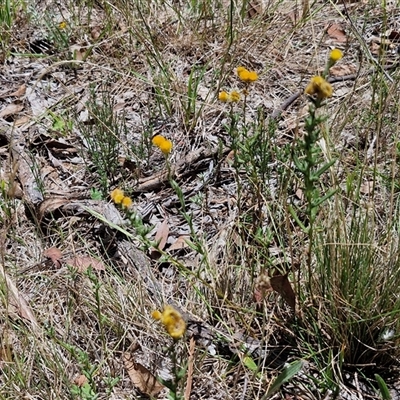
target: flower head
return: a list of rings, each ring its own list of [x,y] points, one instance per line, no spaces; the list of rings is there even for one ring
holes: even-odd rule
[[[333,89],[330,83],[326,81],[323,77],[319,76],[315,76],[311,78],[311,79],[305,90],[305,93],[312,96],[315,95],[320,100],[326,98],[331,97],[333,92]]]
[[[110,194],[111,199],[113,200],[115,204],[119,204],[123,206],[121,207],[128,208],[132,205],[132,200],[130,197],[126,196],[125,195],[123,190],[116,188]]]
[[[172,142],[161,135],[157,135],[153,137],[152,141],[153,145],[157,146],[165,155],[168,155],[171,151],[173,146]]]
[[[329,60],[332,65],[338,61],[343,57],[343,55],[342,51],[336,48],[332,50],[331,51],[329,56]]]
[[[159,320],[164,326],[168,334],[174,339],[180,339],[184,334],[186,330],[186,323],[180,313],[176,309],[169,305],[165,305],[163,312],[156,310],[152,312],[152,316],[155,320]]]
[[[122,199],[121,205],[122,204],[123,207],[127,208],[131,207],[132,203],[132,199],[130,197],[126,196]]]
[[[218,97],[220,101],[225,102],[229,102],[230,98],[230,96],[226,91],[222,91],[220,92]]]
[[[113,190],[110,195],[112,200],[117,204],[121,204],[124,198],[125,198],[123,190],[117,188]]]
[[[232,91],[230,94],[230,100],[233,102],[238,102],[240,99],[240,93],[236,91]]]
[[[258,81],[258,76],[257,72],[253,71],[249,71],[245,68],[241,66],[239,67],[237,67],[237,72],[239,79],[246,83],[251,83],[256,81],[257,79]]]
[[[221,92],[220,92],[218,97],[220,101],[225,102],[238,102],[240,99],[240,93],[237,91],[233,91],[230,93],[228,93],[224,91],[223,91]]]
[[[67,22],[65,21],[63,21],[59,23],[59,29],[64,30],[62,29],[66,29],[67,25]]]

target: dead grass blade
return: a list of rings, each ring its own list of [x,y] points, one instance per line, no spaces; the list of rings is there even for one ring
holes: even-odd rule
[[[23,318],[31,323],[32,329],[34,333],[39,334],[39,325],[34,314],[32,310],[11,279],[4,270],[4,266],[0,264],[0,274],[3,278],[7,287],[9,293],[11,297],[9,300],[10,304],[16,307],[19,315]]]

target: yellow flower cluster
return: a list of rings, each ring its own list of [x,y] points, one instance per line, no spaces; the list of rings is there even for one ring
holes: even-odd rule
[[[184,334],[186,330],[186,324],[183,318],[179,312],[170,305],[165,305],[163,312],[156,310],[152,312],[152,316],[155,320],[159,320],[164,326],[168,334],[174,339],[180,339]]]
[[[219,93],[219,100],[223,102],[238,102],[240,99],[240,93],[236,91],[233,91],[229,93],[225,92],[227,91],[223,91]]]
[[[311,96],[316,95],[317,99],[320,100],[327,98],[332,96],[333,90],[332,85],[328,82],[321,76],[315,76],[311,78],[311,79],[305,90],[305,93]]]
[[[253,71],[250,71],[245,68],[241,66],[237,67],[237,72],[239,79],[246,83],[250,83],[254,82],[258,80],[258,76],[257,72]]]
[[[129,208],[132,204],[132,199],[129,197],[124,195],[124,191],[120,189],[117,188],[113,190],[110,195],[115,204],[119,204],[123,206],[125,208]]]
[[[335,63],[340,60],[343,56],[343,54],[341,50],[334,48],[336,49],[331,50],[329,57],[330,62],[334,64]]]
[[[172,150],[173,145],[171,141],[165,138],[165,137],[161,135],[157,135],[153,137],[152,141],[153,145],[157,146],[162,152],[163,154],[168,155]]]

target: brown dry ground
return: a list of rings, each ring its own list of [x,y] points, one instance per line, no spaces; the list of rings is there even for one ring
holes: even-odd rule
[[[373,92],[369,71],[378,67],[369,58],[382,50],[386,64],[395,59],[399,36],[399,13],[394,1],[386,6],[386,15],[376,3],[365,1],[346,3],[350,18],[346,17],[343,3],[314,2],[306,19],[301,20],[301,5],[292,1],[256,3],[242,10],[236,2],[232,14],[233,32],[229,36],[229,3],[207,2],[194,13],[188,1],[159,4],[155,2],[94,3],[89,17],[86,4],[67,5],[49,1],[30,4],[17,13],[1,72],[0,121],[0,150],[2,193],[0,248],[3,280],[1,309],[0,398],[49,399],[72,399],[70,388],[77,377],[94,365],[93,382],[100,399],[142,398],[129,377],[125,353],[157,375],[169,376],[170,363],[164,352],[170,341],[150,313],[167,302],[178,306],[189,322],[189,337],[179,343],[180,354],[187,354],[190,333],[196,337],[190,399],[260,399],[284,363],[302,357],[290,329],[291,313],[278,296],[271,295],[261,309],[253,300],[254,280],[264,255],[251,253],[241,234],[235,175],[229,157],[230,140],[226,130],[228,106],[217,101],[218,91],[244,88],[233,71],[240,64],[260,74],[248,97],[246,118],[254,120],[258,109],[271,116],[293,93],[303,90],[310,76],[323,70],[329,50],[335,46],[344,50],[344,59],[337,65],[336,76],[356,74],[352,79],[334,83],[335,94],[329,102],[332,147],[340,156],[343,182],[359,159],[382,166],[382,171],[387,171],[393,141],[398,135],[398,87],[392,86],[385,116],[390,119],[381,135],[381,152],[375,158],[373,125],[367,118]],[[155,227],[147,237],[153,241],[157,233],[167,239],[164,256],[142,251],[133,229],[122,224],[123,216],[108,198],[93,201],[89,190],[100,187],[82,132],[82,126],[105,123],[87,111],[91,87],[100,98],[105,92],[114,103],[114,109],[128,127],[119,137],[119,167],[109,188],[122,187],[133,198],[134,208],[147,224]],[[302,94],[278,118],[277,145],[288,143],[300,133],[308,102]],[[190,223],[183,216],[179,197],[166,180],[157,177],[166,170],[165,159],[148,141],[154,133],[162,133],[175,144],[170,161],[176,168],[174,177],[181,189]],[[319,373],[308,361],[304,373],[272,398],[330,399],[307,376]],[[261,380],[244,364],[244,353],[238,350],[241,343],[253,348],[253,358],[262,361],[264,376]],[[196,89],[194,114],[187,111],[189,79],[195,69],[204,72]],[[67,21],[68,45],[59,49],[50,34],[61,21]],[[362,385],[352,378],[349,387],[341,389],[340,398],[363,398]],[[382,188],[376,210],[380,216],[389,214],[386,193]],[[51,49],[39,55],[33,44],[48,41]],[[83,272],[89,264],[97,268],[91,277],[70,267],[74,265]],[[106,377],[121,378],[108,394]],[[251,199],[251,185],[243,181],[242,196]],[[395,32],[384,49],[381,38],[388,30]],[[121,226],[132,234],[128,237],[106,221]],[[370,189],[367,177],[362,190],[367,197]],[[305,252],[299,242],[298,256],[301,263]],[[88,359],[81,359],[73,349],[81,349]],[[54,115],[61,119],[61,127],[54,126]],[[276,242],[268,251],[279,253]],[[189,237],[194,244],[191,248],[184,243]],[[62,254],[47,252],[55,246]],[[328,30],[331,25],[344,31]]]

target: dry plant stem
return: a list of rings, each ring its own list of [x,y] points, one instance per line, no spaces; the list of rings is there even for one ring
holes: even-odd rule
[[[193,369],[194,363],[195,342],[193,336],[190,340],[189,345],[189,349],[188,368],[187,379],[185,391],[184,396],[184,400],[190,400],[190,396],[192,388],[194,367]]]

